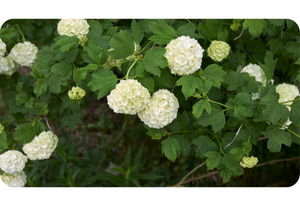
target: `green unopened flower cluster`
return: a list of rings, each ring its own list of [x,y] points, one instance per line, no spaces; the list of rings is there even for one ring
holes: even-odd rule
[[[243,159],[241,163],[240,161],[240,165],[245,168],[248,167],[246,168],[251,168],[255,165],[257,164],[258,160],[256,157],[252,156],[250,157],[243,157]]]
[[[221,62],[224,59],[229,55],[230,47],[226,42],[222,41],[212,41],[208,49],[208,56],[213,60],[217,62]]]
[[[70,98],[70,99],[74,100],[78,100],[83,98],[84,97],[86,93],[82,88],[78,87],[72,87],[72,90],[69,90],[68,94]]]
[[[0,123],[0,135],[4,130],[4,125],[3,127]]]
[[[239,21],[235,20],[233,20],[233,25],[232,23],[230,27],[233,31],[237,31],[241,25]]]

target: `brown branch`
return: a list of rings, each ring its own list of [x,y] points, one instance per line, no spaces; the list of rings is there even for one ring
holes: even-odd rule
[[[195,171],[195,170],[199,168],[205,164],[205,162],[195,168],[184,177],[180,182],[175,185],[169,187],[181,187],[182,184],[188,183],[194,181],[199,180],[203,178],[208,177],[215,174],[218,174],[218,171],[213,171],[207,174],[200,175],[189,179],[185,181],[184,181],[187,177],[189,175]],[[295,160],[300,159],[300,156],[296,157],[295,157],[283,159],[273,160],[263,163],[255,165],[254,167],[260,167],[269,164],[273,164],[279,162],[283,162]],[[265,139],[264,137],[263,139]]]
[[[243,125],[242,123],[238,130],[235,136],[231,142],[224,147],[224,149],[231,145],[234,141],[239,133]]]
[[[202,163],[189,172],[179,183],[174,186],[175,187],[177,187],[181,185],[186,178],[196,170],[206,164],[206,162],[204,162]]]

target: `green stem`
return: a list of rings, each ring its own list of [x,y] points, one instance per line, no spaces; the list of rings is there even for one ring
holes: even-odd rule
[[[7,122],[8,121],[10,120],[6,120],[0,123],[1,124],[3,124]]]
[[[185,19],[190,23],[191,21],[189,19]]]
[[[38,115],[33,122],[32,126],[34,127],[34,125],[36,121],[40,116]]]
[[[288,129],[286,129],[287,131],[293,134],[297,137],[300,138],[300,136],[294,132]]]
[[[138,51],[138,54],[142,53],[152,42],[151,40],[139,53]]]
[[[249,135],[248,142],[249,144],[251,136],[251,135]],[[247,157],[249,157],[249,151],[247,154]]]
[[[214,138],[216,138],[219,145],[219,146],[221,153],[225,154],[222,149],[222,147],[220,143],[218,138],[216,137]]]
[[[22,36],[23,42],[25,42],[26,41],[24,36],[21,30],[17,24],[16,25],[16,26],[19,30]]]
[[[72,61],[72,64],[75,70],[77,69],[74,63]]]
[[[230,109],[234,108],[229,106],[228,106],[224,104],[211,100],[206,96],[206,100],[213,103],[226,107]]]
[[[136,59],[130,67],[127,72],[126,77],[125,75],[126,81],[128,79],[129,75],[129,73],[132,68],[136,63],[136,62],[140,60],[140,57],[137,57]]]
[[[43,79],[45,80],[52,72],[49,72],[45,78]]]

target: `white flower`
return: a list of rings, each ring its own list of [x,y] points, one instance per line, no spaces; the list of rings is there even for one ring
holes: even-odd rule
[[[0,37],[0,58],[4,56],[6,51],[6,45],[1,39]]]
[[[222,41],[214,41],[216,40],[212,41],[208,49],[208,56],[213,60],[217,62],[221,62],[224,59],[229,55],[230,47],[226,42]]]
[[[29,143],[28,143],[23,146],[23,150],[27,156],[30,160],[39,160],[48,159],[57,146],[58,142],[58,140],[57,136],[50,131],[44,131],[37,136]]]
[[[267,82],[267,78],[264,72],[260,67],[259,65],[254,64],[250,63],[241,70],[241,73],[248,73],[250,77],[254,77],[256,81],[260,82],[264,85],[262,86],[266,86]],[[252,100],[255,100],[259,98],[259,93],[252,93]]]
[[[5,173],[1,176],[0,177],[1,180],[7,185],[11,187],[21,187],[25,186],[25,185],[27,181],[27,177],[24,171],[19,171],[21,172],[15,172],[11,174]]]
[[[76,35],[80,41],[80,42],[84,42],[85,38],[89,31],[89,25],[85,19],[61,19],[59,23],[58,24],[57,30],[59,34],[59,35],[63,35],[72,36]]]
[[[118,113],[129,114],[133,115],[140,111],[149,100],[150,96],[150,94],[148,90],[144,87],[137,81],[132,79],[127,79],[129,80],[122,80],[117,84],[115,89],[113,89],[107,97],[109,107],[114,110],[114,112]]]
[[[72,90],[69,90],[68,95],[70,98],[70,99],[74,100],[78,100],[83,98],[84,97],[86,93],[82,88],[78,87],[72,87]]]
[[[18,64],[12,59],[11,54],[10,54],[6,57],[1,57],[0,60],[0,74],[11,75],[19,69],[20,65]]]
[[[4,130],[4,125],[3,127],[0,123],[0,135]]]
[[[175,119],[177,118],[177,112],[179,107],[179,103],[177,98],[176,98],[174,94],[165,89],[161,89],[154,93],[152,97],[150,99],[149,103],[145,105],[144,109],[139,112],[138,113],[139,118],[148,126],[152,128],[156,128],[158,129],[168,125],[170,123]]]
[[[245,168],[248,167],[246,168],[251,168],[255,165],[257,164],[258,160],[256,157],[250,156],[252,157],[243,157],[243,159],[241,163],[240,161],[240,165]]]
[[[294,85],[284,83],[276,86],[276,91],[279,95],[279,97],[278,102],[281,103],[288,101],[291,101],[291,102],[284,103],[283,105],[286,105],[288,107],[293,103],[292,100],[296,99],[295,98],[295,97],[300,96],[298,88]]]
[[[14,46],[11,50],[10,55],[13,60],[22,66],[26,66],[29,67],[33,66],[34,62],[34,61],[37,57],[38,48],[33,44],[27,41],[23,42],[25,43],[19,43]]]
[[[176,39],[172,40],[165,48],[166,48],[166,52],[164,56],[165,56],[168,61],[168,66],[170,69],[172,74],[184,75],[188,75],[193,73],[200,69],[204,50],[203,49],[198,42],[194,39],[192,39],[188,36],[181,36]]]
[[[27,157],[20,152],[16,150],[9,150],[4,153],[0,155],[0,168],[5,172],[11,174],[15,172],[22,171],[25,166],[26,162],[28,161]]]

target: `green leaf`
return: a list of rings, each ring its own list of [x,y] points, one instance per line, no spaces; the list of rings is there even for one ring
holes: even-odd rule
[[[14,135],[14,138],[22,148],[23,144],[25,144],[31,142],[37,134],[34,127],[29,123],[22,123],[24,124],[20,124],[14,129],[17,131]]]
[[[259,65],[263,71],[264,71],[267,78],[267,81],[271,80],[273,78],[275,67],[276,69],[276,64],[278,59],[273,60],[273,55],[269,50],[268,52],[267,50],[266,55],[264,59],[264,64],[263,64],[259,62]]]
[[[207,152],[216,151],[218,150],[218,148],[215,142],[212,141],[209,137],[201,135],[193,140],[192,143],[195,145],[197,145],[196,152],[196,156],[200,158],[204,158],[206,156],[204,156]]]
[[[36,114],[41,115],[45,115],[50,111],[46,108],[48,107],[48,103],[44,102],[41,103],[37,102],[35,103],[34,104],[34,112],[35,110]]]
[[[112,39],[109,42],[110,46],[114,49],[113,51],[109,51],[109,56],[113,57],[111,58],[120,59],[125,58],[133,54],[134,52],[134,43],[131,35],[126,31],[121,30],[119,33],[119,34],[114,35]]]
[[[248,19],[244,21],[243,26],[244,29],[248,28],[251,35],[255,37],[259,37],[263,30],[263,28],[267,26],[267,21],[263,19]]]
[[[79,44],[80,44],[79,40],[76,35],[69,37],[71,36],[66,36],[65,35],[58,37],[56,40],[56,44],[60,49],[60,51],[64,52],[69,51],[69,50],[78,48]]]
[[[292,53],[293,56],[291,57],[295,60],[299,58],[300,56],[299,45],[300,47],[300,41],[299,39],[296,41],[291,41],[286,43],[285,48],[288,52]]]
[[[224,81],[225,77],[227,74],[226,72],[222,70],[222,67],[216,64],[211,64],[205,68],[203,72],[203,76],[208,79],[211,80],[213,86],[214,86],[220,89],[221,83],[222,82]]]
[[[240,166],[239,161],[235,160],[234,155],[232,154],[228,154],[228,153],[224,155],[222,159],[222,165],[226,167],[228,170],[232,171],[236,171]]]
[[[254,93],[258,92],[259,88],[259,86],[262,86],[262,83],[257,81],[256,81],[254,77],[250,77],[248,73],[241,73],[239,76],[239,81],[238,86],[241,87],[242,91],[245,92],[249,92]]]
[[[210,151],[204,154],[204,156],[208,158],[206,160],[207,170],[211,170],[215,168],[221,164],[222,160],[222,156],[218,152],[214,151]]]
[[[197,120],[202,114],[204,110],[205,108],[207,112],[209,115],[211,112],[211,107],[208,101],[201,99],[191,108],[193,109],[192,113]]]
[[[183,25],[178,28],[177,31],[177,35],[180,36],[190,36],[192,38],[197,38],[198,35],[195,33],[196,29],[195,25],[193,23],[190,23]]]
[[[162,146],[161,147],[162,154],[164,154],[167,158],[173,162],[175,162],[176,159],[179,155],[181,151],[180,145],[179,144],[175,138],[173,138],[169,137],[161,142]]]
[[[145,87],[150,91],[154,91],[154,89],[155,83],[152,76],[146,76],[143,78],[139,78],[138,76],[137,80]]]
[[[270,23],[276,26],[282,26],[285,21],[285,19],[268,19],[268,21],[272,22]]]
[[[199,89],[200,93],[203,93],[203,81],[198,77],[191,75],[184,75],[186,76],[182,76],[176,83],[176,86],[178,86],[182,85],[182,93],[184,94],[186,101],[187,99],[187,98],[193,95],[196,91],[196,89]]]
[[[151,128],[144,124],[144,126],[148,131],[146,134],[152,137],[151,138],[151,139],[158,140],[160,140],[165,134],[163,128],[159,129]]]
[[[40,74],[45,77],[49,73],[50,67],[46,61],[42,59],[37,59],[34,61],[34,65],[36,65],[39,70]]]
[[[278,122],[281,119],[284,124],[287,120],[288,115],[289,117],[289,111],[286,106],[282,105],[283,104],[278,103],[278,94],[276,98],[276,96],[272,94],[267,94],[261,98],[261,103],[268,106],[263,111],[263,117],[268,121],[274,124]]]
[[[87,70],[83,68],[77,68],[77,69],[73,71],[73,78],[75,83],[80,84],[84,82],[87,74]]]
[[[19,106],[23,104],[28,101],[28,97],[26,93],[22,91],[22,92],[19,93],[16,97],[16,104]]]
[[[211,113],[209,114],[206,112],[202,114],[202,116],[198,118],[197,122],[198,124],[203,126],[204,127],[208,127],[206,126],[212,125],[213,130],[215,133],[222,129],[224,127],[225,123],[225,116],[223,111],[219,106],[211,104]]]
[[[65,81],[71,78],[72,74],[72,65],[67,63],[64,61],[60,61],[59,63],[55,63],[52,67],[51,71],[55,74],[58,75],[60,75],[60,79],[61,81]]]
[[[181,153],[185,156],[188,156],[190,152],[191,148],[191,145],[189,141],[185,138],[181,136],[177,135],[173,135],[169,138],[173,138],[176,139],[180,147],[180,149]]]
[[[156,44],[161,45],[165,45],[169,43],[172,40],[176,38],[176,31],[162,19],[158,19],[158,22],[153,21],[148,24],[150,30],[156,34],[148,39],[152,41]]]
[[[126,170],[127,169],[129,169],[131,161],[131,147],[129,146],[127,150],[125,161]]]
[[[276,153],[274,152],[280,152],[281,150],[281,145],[284,144],[290,147],[292,142],[291,134],[287,132],[280,129],[279,128],[278,126],[274,125],[267,127],[266,131],[262,132],[263,135],[267,137],[269,137],[267,144],[267,148],[271,151],[270,152]]]
[[[7,138],[5,130],[4,132],[0,133],[0,152],[2,152],[8,148],[8,143]]]
[[[271,47],[270,48],[270,50],[273,54],[274,56],[281,48],[281,50],[284,49],[284,45],[282,41],[277,39],[271,38],[273,39],[271,39],[267,42],[267,46]]]
[[[251,117],[254,115],[256,106],[256,103],[252,101],[251,100],[252,95],[248,93],[244,92],[237,94],[234,99],[234,116],[239,119],[244,121],[248,119],[245,117]]]
[[[43,91],[46,92],[47,88],[47,87],[44,81],[44,80],[39,80],[35,83],[34,92],[38,98],[42,93]]]
[[[225,78],[224,82],[228,84],[228,86],[227,90],[231,91],[235,91],[233,90],[237,89],[239,81],[239,74],[238,76],[237,72],[233,71],[230,71],[229,75],[228,73],[227,76]]]
[[[133,19],[131,25],[131,30],[132,28],[131,35],[133,36],[134,40],[135,43],[139,44],[142,40],[144,36],[144,30],[142,24]]]
[[[233,158],[237,161],[239,161],[245,156],[252,150],[252,144],[248,142],[244,142],[242,145],[242,147],[236,147],[230,150],[229,153],[233,155]]]
[[[58,74],[51,73],[45,80],[45,83],[48,87],[51,93],[58,94],[61,90],[61,86],[60,86],[61,84],[60,75],[56,75]]]
[[[0,37],[2,41],[6,43],[13,42],[11,39],[13,37],[17,36],[18,32],[17,29],[13,28],[1,28],[0,31]]]
[[[161,73],[159,68],[157,67],[164,68],[167,66],[167,60],[164,56],[166,50],[164,48],[160,47],[154,47],[145,54],[144,57],[143,62],[144,68],[146,71],[151,73],[157,76],[160,76]]]
[[[75,125],[77,124],[81,124],[81,120],[79,116],[68,114],[70,115],[66,115],[63,117],[61,122],[62,126],[67,126],[69,129],[74,131],[75,129]]]
[[[227,29],[224,29],[224,31],[218,31],[218,35],[217,39],[218,41],[222,41],[226,42],[228,39],[228,33]]]
[[[300,126],[300,97],[296,97],[291,105],[290,104],[291,109],[289,117],[291,121],[292,121],[294,125]]]
[[[34,98],[29,98],[27,102],[26,100],[25,107],[28,108],[32,108],[33,109]]]
[[[208,38],[210,39],[217,38],[220,27],[222,22],[221,20],[219,21],[216,19],[206,19],[205,22],[205,24],[201,22],[199,22],[199,28],[201,32],[202,33]]]
[[[88,87],[93,91],[95,92],[98,91],[98,99],[102,98],[103,97],[109,93],[112,89],[114,89],[118,81],[118,80],[115,74],[110,70],[104,68],[100,68],[98,69],[92,73],[92,80],[88,83]]]

